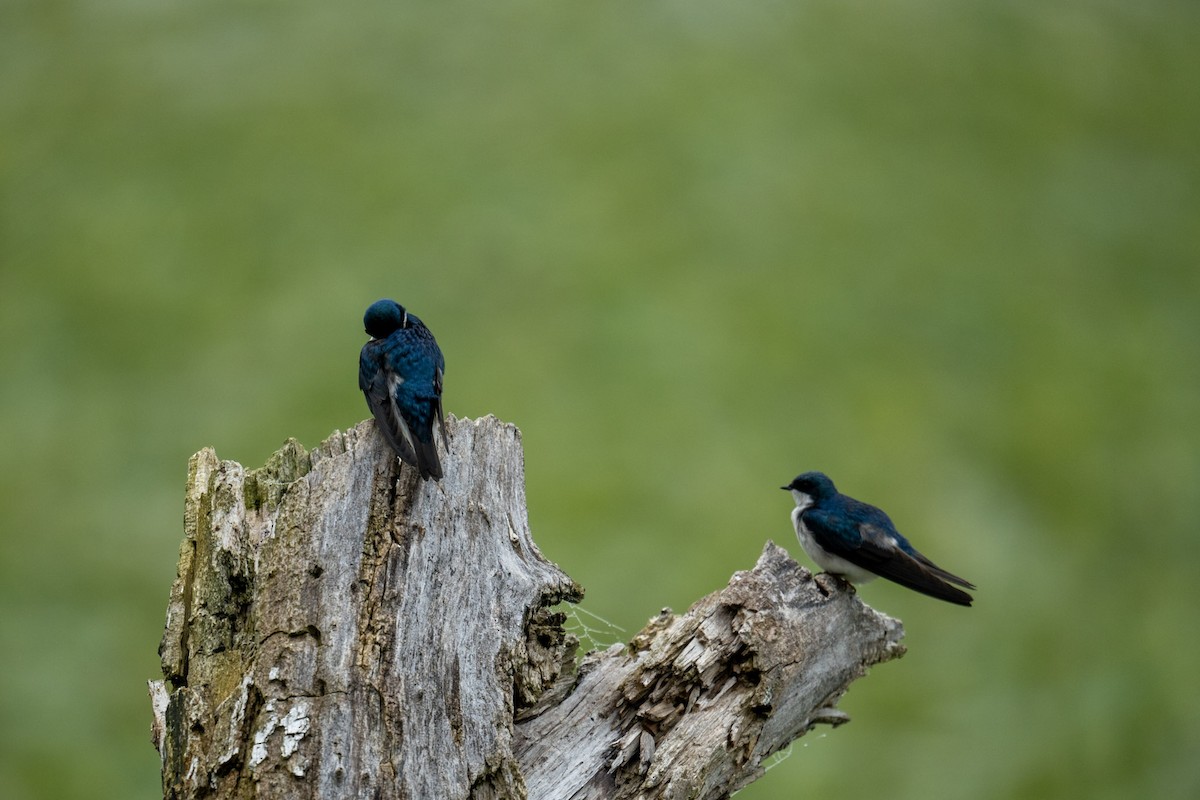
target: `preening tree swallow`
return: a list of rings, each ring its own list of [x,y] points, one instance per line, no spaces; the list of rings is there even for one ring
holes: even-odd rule
[[[365,332],[372,337],[361,349],[359,383],[371,411],[388,443],[403,461],[415,467],[423,479],[441,479],[443,474],[433,437],[434,417],[441,427],[443,442],[447,446],[442,404],[444,358],[431,332],[419,319],[393,300],[383,299],[371,305],[364,314]]]
[[[853,583],[863,583],[880,576],[927,595],[963,606],[971,606],[973,597],[950,584],[975,589],[968,581],[940,568],[914,548],[895,528],[890,518],[880,509],[839,493],[830,479],[821,472],[805,472],[782,488],[791,492],[797,505],[790,515],[800,543],[805,551],[820,567]]]

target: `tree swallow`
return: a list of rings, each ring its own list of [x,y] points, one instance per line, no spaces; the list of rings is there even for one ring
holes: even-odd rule
[[[863,583],[880,576],[919,592],[959,605],[971,606],[972,596],[950,584],[975,589],[968,581],[940,568],[914,548],[895,528],[890,518],[880,509],[839,493],[830,479],[821,472],[805,472],[781,489],[791,491],[797,505],[790,515],[800,544],[813,561],[826,571],[843,577],[852,583]]]
[[[443,474],[433,437],[433,427],[435,416],[441,428],[443,443],[447,445],[442,403],[444,358],[431,332],[419,319],[393,300],[383,299],[371,305],[364,314],[364,329],[371,338],[361,349],[359,384],[377,424],[391,447],[403,461],[415,467],[423,479],[441,479]]]

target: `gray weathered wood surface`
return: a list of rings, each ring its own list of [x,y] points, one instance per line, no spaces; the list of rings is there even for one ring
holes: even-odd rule
[[[823,577],[815,578],[770,543],[755,566],[678,617],[664,612],[635,637],[630,647],[590,655],[576,669],[574,639],[564,632],[558,603],[580,599],[580,587],[540,553],[528,529],[519,431],[490,417],[474,421],[449,418],[445,479],[423,483],[391,454],[371,420],[332,436],[309,454],[292,440],[254,472],[203,449],[191,459],[185,499],[185,534],[160,651],[164,678],[149,685],[166,797],[403,798],[491,798],[724,797],[761,774],[761,761],[815,724],[845,719],[831,705],[868,666],[903,653],[901,627]]]
[[[580,670],[582,678],[567,700],[517,727],[517,755],[530,797],[540,800],[655,797],[703,800],[723,798],[761,776],[763,759],[784,748],[819,722],[838,725],[849,718],[833,707],[850,683],[872,665],[902,655],[900,623],[869,608],[827,575],[815,577],[770,541],[753,570],[735,573],[727,587],[700,600],[681,616],[664,612],[633,639],[629,653],[618,647],[587,657]]]

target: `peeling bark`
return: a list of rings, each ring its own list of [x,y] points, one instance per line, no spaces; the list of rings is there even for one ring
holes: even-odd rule
[[[582,676],[566,700],[517,725],[517,754],[530,796],[539,800],[598,798],[724,798],[762,775],[761,762],[819,723],[842,724],[849,717],[833,708],[852,680],[866,673],[868,666],[903,655],[901,624],[869,608],[830,576],[813,576],[770,541],[753,570],[735,573],[727,587],[700,600],[682,617],[665,610],[635,637],[627,650],[618,646],[586,658],[579,671]]]
[[[164,679],[150,682],[154,742],[160,753],[165,798],[492,798],[723,797],[761,775],[761,761],[818,722],[844,721],[832,704],[868,666],[903,653],[900,624],[869,609],[832,580],[814,578],[771,543],[756,565],[679,617],[663,612],[629,646],[590,655],[576,668],[576,641],[562,629],[565,616],[554,606],[579,600],[583,590],[538,551],[527,525],[520,434],[489,416],[477,421],[449,419],[445,479],[425,482],[393,456],[371,420],[332,436],[309,454],[293,439],[258,470],[248,471],[205,448],[190,460],[185,502],[185,534],[160,651]]]

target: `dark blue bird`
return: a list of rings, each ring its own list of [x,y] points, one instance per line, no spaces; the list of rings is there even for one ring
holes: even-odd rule
[[[975,589],[968,581],[940,568],[914,548],[895,528],[890,518],[880,509],[839,493],[830,479],[821,472],[805,472],[782,488],[791,492],[797,504],[791,516],[799,540],[804,550],[820,567],[853,583],[863,583],[880,576],[924,594],[956,604],[970,607],[973,597],[950,584]]]
[[[434,441],[433,428],[435,417],[441,428],[443,442],[447,446],[442,404],[444,358],[431,332],[418,318],[389,298],[372,303],[364,315],[365,332],[372,337],[363,347],[360,354],[359,385],[384,437],[402,460],[416,468],[423,479],[441,479],[443,474]]]

